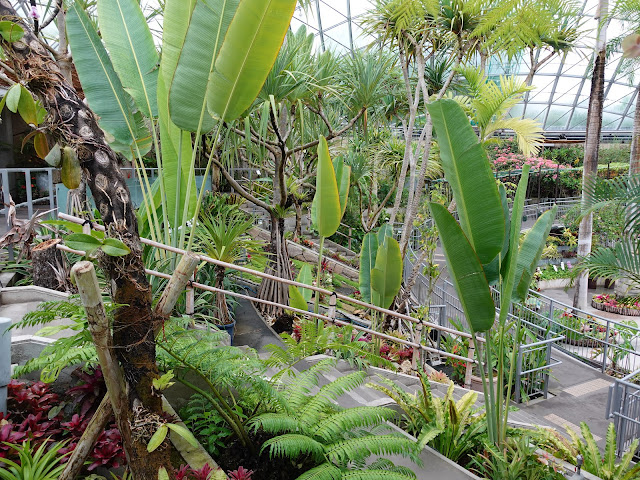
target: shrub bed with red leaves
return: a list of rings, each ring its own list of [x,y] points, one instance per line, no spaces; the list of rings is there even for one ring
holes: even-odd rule
[[[72,374],[79,380],[78,385],[66,391],[62,396],[53,392],[49,383],[12,380],[8,386],[8,415],[0,415],[0,460],[12,456],[13,450],[7,443],[20,443],[29,439],[34,448],[44,442],[68,442],[59,453],[63,454],[73,450],[106,392],[106,388],[100,369],[89,372],[78,369]],[[112,420],[96,443],[89,459],[88,471],[92,471],[99,467],[116,468],[126,463],[120,433]],[[66,461],[69,457],[65,457],[62,461]]]

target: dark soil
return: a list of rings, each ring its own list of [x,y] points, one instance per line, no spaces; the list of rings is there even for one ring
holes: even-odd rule
[[[242,446],[238,440],[233,440],[216,460],[220,467],[226,472],[237,469],[240,466],[253,471],[252,480],[290,480],[296,478],[306,471],[314,467],[316,464],[309,462],[294,462],[285,458],[270,458],[268,451],[266,450],[261,454],[253,453],[248,449]],[[263,433],[251,436],[258,449],[270,436]]]
[[[273,324],[272,327],[275,332],[279,334],[284,333],[292,333],[293,329],[294,316],[283,314],[276,319]]]

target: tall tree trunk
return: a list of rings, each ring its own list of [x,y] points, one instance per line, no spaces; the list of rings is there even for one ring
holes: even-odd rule
[[[0,41],[3,51],[12,63],[14,69],[25,86],[40,98],[49,115],[49,124],[54,126],[51,133],[60,143],[74,146],[109,236],[119,238],[132,250],[126,257],[103,257],[101,263],[111,283],[113,302],[122,306],[114,312],[113,328],[114,336],[114,349],[128,385],[128,409],[117,411],[118,424],[131,430],[123,433],[123,438],[132,439],[124,445],[133,475],[137,480],[157,480],[159,467],[164,466],[170,471],[170,448],[160,448],[151,453],[147,453],[148,431],[138,426],[150,414],[162,415],[161,397],[152,390],[152,380],[158,376],[155,354],[154,329],[156,322],[151,309],[152,294],[145,273],[135,213],[125,179],[120,171],[115,153],[108,145],[94,115],[78,96],[72,85],[67,82],[58,65],[33,34],[29,26],[16,13],[9,0],[0,0],[0,17],[20,24],[26,33],[21,40],[11,43]]]
[[[291,268],[290,260],[284,235],[285,230],[284,223],[284,219],[277,216],[271,211],[271,237],[269,246],[267,248],[268,260],[265,273],[289,280],[293,279]],[[289,300],[288,293],[288,285],[266,278],[262,280],[258,293],[258,298],[275,302],[280,304],[287,305]],[[260,305],[261,311],[266,314],[275,317],[282,315],[283,309],[279,307],[264,305]]]
[[[582,204],[585,200],[584,186],[595,179],[597,175],[598,153],[602,123],[602,114],[604,98],[604,77],[606,62],[606,37],[608,0],[599,0],[598,9],[594,18],[599,22],[595,53],[595,58],[587,120],[585,146],[585,152],[583,172],[583,183]],[[590,254],[592,246],[592,228],[593,218],[590,213],[580,221],[578,240],[578,257],[585,257]],[[585,270],[577,278],[573,302],[573,306],[582,309],[587,306],[588,286],[588,278],[589,272]]]
[[[640,175],[640,83],[636,90],[636,102],[634,118],[632,138],[630,160],[630,166],[629,175]]]

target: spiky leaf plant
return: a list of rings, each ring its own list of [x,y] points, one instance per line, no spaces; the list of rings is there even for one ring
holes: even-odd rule
[[[640,464],[632,465],[633,457],[639,446],[639,440],[635,439],[622,456],[619,463],[617,463],[616,451],[617,447],[615,427],[613,423],[609,423],[606,436],[606,442],[603,455],[598,447],[588,426],[585,422],[581,422],[580,426],[582,438],[573,429],[566,427],[571,440],[569,440],[553,430],[539,427],[537,434],[536,443],[557,457],[572,462],[579,453],[584,459],[583,470],[593,474],[604,480],[632,480],[640,477]]]
[[[486,429],[485,414],[480,412],[481,409],[474,407],[477,399],[477,393],[469,392],[456,402],[453,398],[454,386],[451,382],[445,396],[440,398],[433,395],[429,381],[424,371],[419,369],[419,378],[421,382],[421,389],[414,394],[409,393],[389,379],[379,378],[382,385],[374,384],[369,384],[369,386],[383,392],[396,402],[404,413],[401,425],[405,430],[418,438],[418,444],[421,449],[427,444],[451,460],[458,461],[478,444],[482,435]]]
[[[255,432],[261,431],[274,436],[263,444],[262,451],[267,450],[271,456],[311,461],[315,466],[297,479],[391,479],[404,480],[416,477],[405,469],[398,469],[389,462],[381,461],[365,466],[367,458],[388,455],[404,455],[418,463],[416,443],[401,435],[388,432],[384,424],[396,414],[393,410],[382,407],[361,407],[342,409],[336,406],[335,400],[346,392],[361,385],[367,375],[363,372],[355,372],[345,375],[318,389],[318,374],[335,364],[333,360],[325,360],[298,375],[295,379],[284,379],[281,387],[282,393],[275,412],[260,414],[248,422]]]
[[[12,444],[8,444],[18,455],[19,459],[18,463],[4,457],[2,461],[5,465],[0,470],[0,480],[57,480],[64,469],[65,464],[59,462],[65,457],[72,453],[60,454],[60,450],[65,446],[67,442],[62,442],[51,445],[46,441],[36,448],[32,446],[30,441],[26,441],[22,445]]]
[[[360,341],[363,335],[349,326],[344,327],[319,325],[313,321],[304,320],[301,324],[299,341],[286,333],[281,335],[283,345],[270,344],[265,347],[271,356],[265,361],[267,366],[281,369],[273,378],[277,378],[291,372],[291,368],[303,359],[313,355],[329,352],[335,357],[348,361],[352,367],[363,368],[369,365],[390,367],[390,362],[373,353],[368,342]]]

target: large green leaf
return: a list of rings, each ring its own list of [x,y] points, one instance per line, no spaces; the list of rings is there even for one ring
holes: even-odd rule
[[[152,35],[138,1],[134,0],[97,0],[98,14],[100,30],[114,67],[125,89],[133,98],[138,108],[148,117],[157,116],[157,84],[159,61],[159,55],[156,49]]]
[[[467,319],[474,332],[483,332],[489,330],[494,323],[495,315],[495,308],[488,283],[480,261],[460,226],[444,206],[433,202],[429,204],[432,215],[436,223],[442,243],[447,265]]]
[[[300,270],[296,279],[300,283],[308,285],[312,285],[313,280],[313,276],[310,264],[305,263]],[[310,289],[298,287],[306,302],[310,301],[313,293]]]
[[[519,251],[515,276],[513,295],[513,301],[523,301],[527,296],[532,278],[546,244],[546,240],[554,221],[557,209],[554,205],[553,209],[546,212],[540,216],[534,225],[527,233]]]
[[[361,294],[362,300],[368,303],[371,303],[371,271],[374,267],[378,248],[378,238],[376,234],[372,232],[368,232],[363,239],[360,255],[359,288]]]
[[[382,224],[379,228],[377,235],[377,239],[379,244],[381,244],[385,242],[387,238],[393,237],[393,229],[389,223]]]
[[[461,227],[482,264],[490,263],[502,249],[505,232],[505,221],[498,189],[485,152],[461,107],[453,100],[442,100],[429,104],[428,108],[437,136],[445,177],[450,184],[457,207]]]
[[[338,157],[333,162],[336,179],[338,187],[341,209],[341,217],[344,216],[346,209],[351,177],[351,167],[345,164],[343,157]]]
[[[289,307],[295,308],[306,311],[308,309],[308,305],[307,301],[297,287],[289,284]]]
[[[371,299],[373,304],[382,308],[389,308],[399,291],[402,280],[402,256],[398,242],[389,236],[384,243],[378,246],[375,266],[371,271]]]
[[[73,53],[74,63],[85,95],[93,112],[99,117],[99,124],[102,129],[113,137],[119,144],[130,146],[134,140],[133,134],[136,130],[135,123],[131,109],[131,100],[124,90],[105,48],[89,18],[82,7],[75,1],[68,9],[66,19],[68,40]]]
[[[321,237],[328,237],[334,234],[337,230],[341,220],[342,212],[337,182],[326,139],[321,135],[318,147],[318,162],[316,178],[315,209],[315,224]]]
[[[186,130],[196,132],[200,126],[200,131],[205,132],[212,130],[215,124],[207,109],[207,101],[209,80],[213,71],[216,59],[229,26],[241,0],[199,0],[196,5],[191,19],[184,43],[170,88],[170,109],[172,120],[180,127]],[[199,124],[202,117],[202,125]]]
[[[288,29],[297,1],[293,0],[243,0],[240,4],[226,34],[225,40],[220,49],[210,81],[207,99],[210,112],[227,121],[238,118],[252,103],[260,91],[265,80],[274,63]]]
[[[165,0],[163,25],[162,48],[161,64],[162,70],[160,74],[164,80],[166,86],[170,86],[176,70],[181,52],[184,44],[191,19],[197,0]]]
[[[169,115],[169,101],[161,66],[161,74],[158,80],[158,119],[162,149],[162,162],[166,200],[165,205],[171,224],[177,226],[181,225],[193,216],[197,201],[196,189],[192,188],[189,198],[187,198],[187,188],[190,175],[195,186],[195,172],[191,169],[192,149],[191,136],[189,132],[180,130],[172,121]],[[187,219],[182,218],[185,202],[189,202],[189,207]]]
[[[519,240],[521,231],[522,217],[528,183],[530,166],[526,164],[523,168],[514,199],[511,215],[509,238],[509,247],[503,262],[502,271],[501,308],[508,308],[511,302],[513,293],[518,284],[518,276],[516,272],[518,263],[519,247]]]

